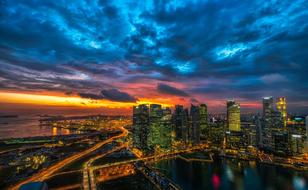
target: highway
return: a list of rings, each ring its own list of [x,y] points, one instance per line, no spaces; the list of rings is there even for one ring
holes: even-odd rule
[[[18,190],[21,185],[31,182],[40,181],[42,181],[46,179],[52,175],[55,172],[74,161],[75,161],[81,158],[98,149],[104,145],[109,143],[115,140],[116,139],[124,137],[128,135],[128,131],[125,128],[121,127],[120,126],[120,131],[121,129],[122,133],[116,136],[110,138],[104,141],[98,143],[92,147],[86,150],[73,155],[62,160],[47,168],[42,170],[30,177],[25,180],[22,181],[9,188],[10,189],[14,190]]]
[[[94,176],[93,171],[93,170],[91,167],[92,163],[96,160],[100,158],[104,157],[107,155],[120,150],[129,146],[126,143],[109,151],[103,154],[97,156],[93,158],[92,158],[85,163],[83,173],[83,189],[86,190],[96,190],[96,185]]]
[[[94,170],[103,168],[108,167],[115,166],[119,165],[132,163],[140,161],[149,161],[153,160],[157,161],[158,160],[165,159],[176,156],[177,155],[183,153],[193,152],[193,151],[202,149],[203,150],[207,147],[206,143],[205,145],[200,145],[192,147],[188,149],[180,150],[172,152],[166,153],[150,156],[138,158],[130,160],[118,162],[105,164],[103,165],[96,166],[92,166],[91,169]]]

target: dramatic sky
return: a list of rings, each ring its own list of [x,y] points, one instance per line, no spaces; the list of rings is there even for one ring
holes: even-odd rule
[[[206,102],[212,111],[224,111],[226,99],[233,98],[240,103],[243,110],[260,110],[261,97],[266,96],[286,96],[288,103],[288,110],[294,112],[308,112],[308,4],[306,0],[247,0],[169,1],[148,1],[122,0],[114,1],[78,0],[74,1],[56,0],[30,0],[24,1],[0,0],[0,105],[0,112],[11,110],[55,109],[55,107],[68,109],[93,110],[105,112],[129,112],[131,106],[137,103],[161,103],[165,105],[199,103]]]

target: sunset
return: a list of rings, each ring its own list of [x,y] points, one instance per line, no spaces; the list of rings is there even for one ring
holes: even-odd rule
[[[235,190],[239,189],[308,190],[308,185],[308,39],[308,3],[304,0],[253,0],[249,1],[223,0],[64,0],[0,0],[0,189],[27,190],[100,190],[104,189],[127,190]]]

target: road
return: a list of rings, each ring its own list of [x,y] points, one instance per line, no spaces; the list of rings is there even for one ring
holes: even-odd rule
[[[103,154],[97,156],[93,158],[92,158],[86,162],[84,166],[83,177],[83,189],[86,190],[90,190],[88,189],[95,190],[96,190],[96,185],[94,177],[93,170],[91,167],[92,163],[96,160],[100,158],[105,157],[107,155],[120,150],[124,148],[126,148],[129,146],[126,144],[124,144],[111,150]]]
[[[192,147],[191,147],[187,149],[175,151],[174,152],[164,153],[156,155],[144,157],[133,159],[125,161],[118,162],[105,164],[104,165],[92,166],[91,169],[94,170],[95,170],[107,167],[115,166],[119,165],[132,163],[140,161],[146,161],[153,160],[157,161],[162,159],[166,159],[177,155],[183,153],[187,153],[192,152],[198,150],[203,150],[209,145],[203,144],[205,145],[199,145]]]
[[[128,131],[125,128],[121,127],[120,126],[120,131],[121,129],[122,133],[116,136],[110,138],[104,141],[98,143],[92,147],[84,151],[78,153],[66,158],[43,170],[37,173],[23,181],[20,182],[9,188],[10,189],[14,190],[18,190],[21,185],[31,182],[40,181],[42,181],[46,179],[52,175],[55,172],[74,161],[75,161],[98,149],[104,145],[109,143],[115,140],[116,139],[124,137],[128,135]]]

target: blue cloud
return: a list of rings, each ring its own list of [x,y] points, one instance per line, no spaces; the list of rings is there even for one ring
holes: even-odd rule
[[[0,89],[6,89],[30,87],[37,88],[41,85],[43,88],[57,90],[78,88],[87,92],[93,86],[98,85],[102,89],[119,89],[106,81],[111,80],[131,84],[142,79],[152,80],[156,82],[171,81],[185,84],[191,80],[201,84],[210,79],[223,79],[228,82],[221,86],[187,89],[192,93],[212,93],[218,95],[222,92],[218,88],[234,89],[233,95],[252,100],[263,93],[269,94],[282,89],[285,96],[303,101],[308,101],[306,97],[300,97],[295,93],[307,93],[308,83],[306,75],[308,71],[307,63],[308,57],[308,27],[307,23],[308,13],[306,0],[282,1],[271,0],[267,1],[256,0],[252,1],[224,1],[220,0],[208,1],[170,1],[166,2],[152,1],[87,1],[83,0],[71,1],[39,1],[33,0],[23,1],[5,0],[0,2],[0,69],[1,77],[5,79],[0,81]],[[263,81],[271,79],[278,74],[284,77],[283,86]],[[88,79],[75,78],[76,72],[86,74]],[[29,75],[22,75],[26,71]]]

